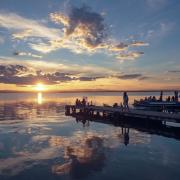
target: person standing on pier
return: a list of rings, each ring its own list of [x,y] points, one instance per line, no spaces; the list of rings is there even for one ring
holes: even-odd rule
[[[163,90],[162,92],[161,90],[160,95],[159,101],[162,102],[163,100]]]
[[[129,109],[128,103],[129,99],[126,91],[125,93],[124,91],[123,96],[123,104],[125,109]]]
[[[175,96],[175,102],[178,102],[178,91],[176,91],[174,92]]]

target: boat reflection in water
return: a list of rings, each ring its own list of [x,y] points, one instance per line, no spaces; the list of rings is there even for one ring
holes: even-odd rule
[[[180,158],[179,154],[180,144],[180,137],[178,131],[165,126],[149,127],[140,124],[124,122],[124,123],[111,122],[107,120],[103,121],[100,119],[91,119],[81,116],[72,117],[70,116],[65,116],[64,106],[76,99],[75,95],[67,94],[62,97],[62,95],[34,94],[3,94],[0,103],[0,180],[7,180],[32,179],[44,179],[48,180],[67,179],[91,179],[95,180],[104,179],[147,179],[147,175],[153,179],[168,179],[179,180],[180,174],[179,170],[180,164]],[[112,101],[110,97],[106,96],[106,101]]]

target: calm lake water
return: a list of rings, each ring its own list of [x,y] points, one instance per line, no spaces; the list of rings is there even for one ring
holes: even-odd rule
[[[101,105],[104,103],[111,105],[115,102],[122,102],[122,93],[79,93],[43,94],[12,94],[0,94],[0,180],[32,180],[43,179],[47,180],[72,179],[90,179],[95,180],[112,179],[157,180],[180,180],[180,141],[176,138],[168,138],[162,135],[151,134],[132,128],[128,130],[129,136],[129,142],[125,143],[122,131],[122,127],[94,122],[90,122],[85,125],[77,121],[72,117],[65,116],[64,107],[67,104],[73,104],[76,98],[87,96],[96,104]],[[152,95],[159,96],[159,93],[129,93],[131,103],[135,99],[139,99],[145,96]]]

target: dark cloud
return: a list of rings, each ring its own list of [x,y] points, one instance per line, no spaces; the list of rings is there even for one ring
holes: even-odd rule
[[[39,76],[35,75],[18,76],[14,75],[16,76],[0,76],[0,83],[10,84],[25,85],[30,85],[36,83],[37,81],[41,81],[46,84],[56,84],[61,82],[65,82],[75,80],[75,79],[68,76],[57,76],[53,74],[46,74],[44,75]]]
[[[152,77],[147,76],[143,76],[138,79],[141,80],[151,79]]]
[[[128,45],[138,47],[145,46],[149,46],[149,43],[147,43],[143,41],[134,41],[132,42]]]
[[[0,65],[0,76],[5,76],[9,77],[10,76],[19,75],[28,71],[28,68],[24,66],[20,65],[7,65],[9,66]]]
[[[94,12],[93,12],[91,8],[85,5],[79,8],[77,7],[71,7],[71,8],[67,16],[61,13],[52,13],[50,14],[51,20],[57,23],[63,24],[64,26],[64,30],[66,37],[74,37],[74,39],[81,41],[81,45],[85,48],[95,48],[100,45],[102,45],[107,36],[106,26],[104,23],[104,19],[102,15],[98,13]]]
[[[106,77],[104,76],[105,77],[102,76],[100,77],[79,77],[78,80],[83,81],[93,81],[97,79],[104,78]]]
[[[105,30],[104,19],[100,14],[93,12],[92,12],[91,8],[90,8],[86,6],[83,6],[80,8],[73,7],[71,10],[69,17],[69,25],[66,30],[66,34],[69,35],[73,33],[79,25],[81,28],[82,32],[87,33],[85,39],[86,43],[91,46],[95,46],[95,47],[103,42],[103,41],[106,36]]]
[[[117,78],[125,80],[128,79],[132,79],[141,78],[142,76],[142,74],[137,74],[139,73],[135,74],[127,74],[119,76],[117,76]]]
[[[5,66],[1,65],[0,68],[0,83],[9,84],[15,84],[19,86],[24,85],[30,85],[36,83],[37,81],[41,81],[46,84],[57,84],[63,82],[67,82],[75,80],[86,81],[93,81],[99,78],[104,78],[102,77],[96,77],[86,76],[88,77],[81,76],[79,77],[80,72],[73,73],[69,73],[59,72],[58,71],[50,73],[45,73],[41,70],[39,70],[34,73],[31,72],[27,67],[20,65],[9,65]]]
[[[167,71],[170,73],[180,73],[180,70],[169,70],[171,71]]]

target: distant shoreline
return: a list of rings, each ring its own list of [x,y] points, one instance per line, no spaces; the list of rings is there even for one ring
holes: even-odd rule
[[[125,91],[128,92],[161,92],[159,91],[168,92],[174,92],[175,90],[180,91],[180,90],[175,89],[173,90],[80,90],[64,91],[42,91],[42,93],[107,93],[105,92],[114,93],[112,92],[119,93],[117,92],[121,93]],[[38,91],[21,91],[5,90],[0,90],[0,93],[38,93]]]

